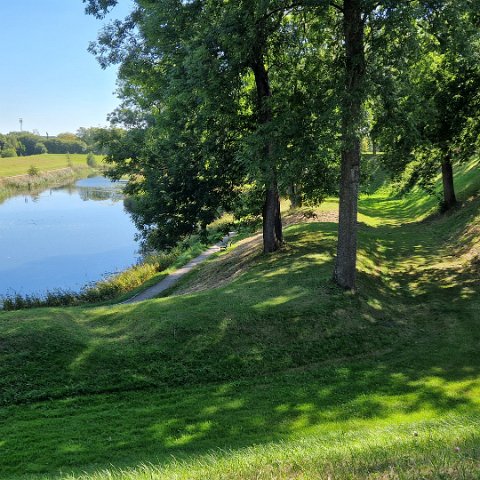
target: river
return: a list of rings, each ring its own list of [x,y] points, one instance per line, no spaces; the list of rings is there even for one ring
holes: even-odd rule
[[[85,285],[99,280],[106,275],[123,270],[138,261],[138,245],[134,238],[137,231],[123,205],[121,184],[114,183],[103,177],[91,177],[65,187],[48,189],[36,195],[17,195],[9,198],[0,205],[0,295],[27,294],[42,294],[49,290],[61,289],[78,291]]]

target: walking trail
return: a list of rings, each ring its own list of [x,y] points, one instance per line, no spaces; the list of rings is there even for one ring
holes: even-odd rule
[[[121,302],[121,304],[130,304],[157,297],[159,294],[173,286],[178,280],[212,255],[220,251],[226,247],[230,239],[234,236],[236,232],[229,232],[220,242],[210,247],[201,254],[182,267],[170,274],[158,283],[125,301]]]

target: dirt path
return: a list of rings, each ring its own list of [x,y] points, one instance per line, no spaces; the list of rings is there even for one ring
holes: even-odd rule
[[[231,232],[223,238],[220,242],[210,247],[205,251],[185,265],[169,275],[158,283],[129,299],[120,304],[130,304],[154,298],[164,291],[171,287],[182,277],[213,254],[225,248],[229,241],[235,234],[235,232]]]

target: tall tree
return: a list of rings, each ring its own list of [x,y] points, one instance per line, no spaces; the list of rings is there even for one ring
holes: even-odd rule
[[[360,130],[362,115],[362,107],[365,100],[365,76],[366,72],[364,39],[365,15],[362,0],[344,0],[342,9],[343,17],[343,32],[345,51],[344,94],[342,104],[342,141],[338,241],[334,275],[335,281],[342,287],[349,289],[355,289],[357,246],[357,219],[360,173]]]
[[[134,163],[122,158],[121,170],[132,169],[138,164],[163,165],[161,170],[169,174],[161,177],[152,169],[142,169],[143,211],[164,211],[165,205],[180,205],[181,195],[165,180],[176,174],[185,179],[201,178],[206,186],[212,178],[230,178],[230,184],[244,181],[240,175],[228,177],[228,171],[241,168],[251,180],[262,185],[264,196],[262,212],[263,222],[264,252],[274,252],[283,241],[279,196],[280,166],[292,144],[286,131],[291,129],[285,120],[284,112],[305,110],[305,104],[294,100],[287,84],[293,86],[297,80],[286,77],[278,66],[281,47],[278,33],[283,24],[294,23],[295,18],[286,19],[291,9],[278,7],[281,2],[271,0],[262,2],[253,1],[233,2],[199,1],[188,3],[164,0],[160,2],[137,1],[137,10],[124,22],[108,26],[95,48],[102,64],[120,63],[121,92],[125,101],[125,108],[112,118],[123,120],[125,112],[141,111],[140,120],[148,131],[149,145]],[[146,208],[147,203],[153,207],[155,198],[162,198],[157,188],[155,195],[147,195],[155,186],[162,185],[162,195],[177,194],[177,202],[161,200],[164,207]],[[114,1],[101,2],[92,0],[89,4],[89,11],[100,16],[105,8],[114,5]],[[311,114],[308,131],[296,130],[300,138],[312,137],[312,129],[320,127]],[[202,195],[203,206],[212,211],[215,196]],[[198,220],[188,209],[183,219],[190,225]],[[209,164],[208,171],[199,166],[194,173],[184,159],[199,165]],[[283,36],[295,36],[295,29],[284,27]],[[180,212],[171,211],[168,224],[172,225]],[[304,161],[321,156],[312,149]],[[145,224],[155,221],[153,215],[143,216]],[[211,165],[222,166],[222,174]],[[296,36],[297,44],[306,40]],[[188,205],[194,204],[190,195]],[[283,92],[277,96],[274,90]]]

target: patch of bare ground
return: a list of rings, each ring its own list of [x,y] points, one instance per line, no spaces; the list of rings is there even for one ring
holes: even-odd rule
[[[242,240],[236,243],[223,254],[212,258],[206,262],[191,276],[187,279],[178,287],[174,291],[171,295],[180,295],[189,294],[220,287],[231,282],[240,276],[258,260],[262,254],[262,234],[258,233],[250,237]],[[307,210],[295,211],[284,216],[283,221],[284,227],[299,223],[322,222],[338,222],[338,212],[322,211],[313,210]]]
[[[480,244],[478,240],[480,239],[480,217],[477,217],[474,222],[467,227],[464,233],[460,239],[461,244],[459,249],[460,257],[465,263],[471,264],[480,265]]]
[[[206,262],[189,278],[178,287],[173,293],[173,295],[180,295],[192,293],[219,287],[224,285],[232,281],[239,276],[250,267],[261,254],[262,238],[262,234],[260,233],[238,242],[232,248],[221,255],[215,257]]]

